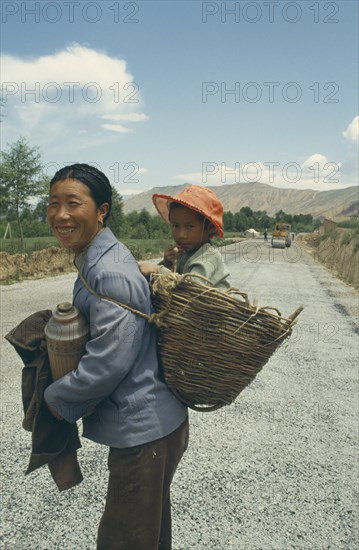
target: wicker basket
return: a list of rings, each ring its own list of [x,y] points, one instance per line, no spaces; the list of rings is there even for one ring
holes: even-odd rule
[[[247,295],[233,288],[225,292],[217,290],[203,277],[194,274],[180,275],[172,273],[153,276],[151,283],[152,301],[160,324],[158,347],[165,381],[173,393],[184,403],[196,411],[212,411],[231,403],[238,395],[255,377],[278,347],[291,333],[296,318],[303,308],[299,308],[288,318],[283,318],[277,308],[263,307],[259,308],[249,302]]]

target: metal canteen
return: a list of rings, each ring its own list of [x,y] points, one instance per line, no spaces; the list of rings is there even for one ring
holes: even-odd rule
[[[53,380],[56,380],[71,371],[77,368],[79,362],[85,351],[86,342],[89,340],[90,332],[86,319],[82,316],[77,308],[68,301],[58,304],[51,317],[45,327],[45,334],[49,359]]]

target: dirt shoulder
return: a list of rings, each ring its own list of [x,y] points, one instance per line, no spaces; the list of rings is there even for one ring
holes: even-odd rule
[[[73,260],[73,255],[67,250],[55,247],[51,247],[28,254],[9,254],[5,252],[0,252],[0,284],[8,284],[28,279],[36,279],[45,277],[50,275],[63,274],[68,272],[75,271]]]
[[[347,240],[348,230],[342,229],[338,229],[333,235],[323,239],[317,234],[308,234],[298,237],[297,241],[302,248],[316,260],[322,263],[335,275],[342,280],[358,289],[359,287],[359,249],[355,240]]]

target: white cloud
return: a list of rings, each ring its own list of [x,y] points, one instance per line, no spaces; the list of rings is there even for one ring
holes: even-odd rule
[[[122,114],[118,114],[104,115],[103,114],[102,119],[108,120],[109,119],[115,121],[141,122],[147,120],[148,120],[149,117],[143,113],[136,113],[132,112],[134,113]]]
[[[122,133],[131,132],[132,130],[126,127],[116,124],[102,124],[101,127],[107,130],[116,131],[114,132]]]
[[[328,161],[328,160],[326,156],[319,153],[315,153],[306,159],[300,166],[304,169],[309,169],[316,163],[320,165],[325,165]]]
[[[202,171],[185,173],[176,175],[174,179],[179,180],[183,183],[189,183],[210,186],[215,186],[228,184],[257,182],[281,188],[324,190],[337,189],[355,184],[354,180],[342,173],[342,163],[332,162],[324,155],[319,153],[314,153],[303,161],[295,160],[282,163],[274,161],[258,161],[238,163],[228,165],[224,162],[201,162]]]
[[[349,141],[353,141],[354,142],[358,141],[359,137],[359,115],[353,118],[353,119],[347,127],[342,133],[345,138]]]
[[[136,83],[134,77],[128,70],[125,60],[109,56],[106,52],[98,51],[79,44],[72,44],[57,53],[32,58],[22,58],[5,54],[1,56],[2,95],[6,110],[6,125],[16,129],[16,134],[47,134],[43,141],[58,139],[59,133],[53,134],[55,130],[64,136],[75,131],[77,135],[79,126],[88,132],[94,134],[102,130],[120,133],[131,131],[126,125],[118,125],[119,120],[128,123],[145,121],[149,118],[141,111],[141,97],[139,87]],[[109,122],[105,124],[99,123],[99,118]]]
[[[345,184],[343,185],[342,169],[343,165],[342,162],[336,162],[329,160],[326,156],[319,153],[315,153],[307,158],[301,165],[303,183],[308,182],[313,189],[326,190],[338,188],[342,188]]]

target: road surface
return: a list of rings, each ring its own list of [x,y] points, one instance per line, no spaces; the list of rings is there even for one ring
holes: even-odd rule
[[[231,284],[257,299],[261,306],[275,306],[285,315],[290,315],[300,304],[305,306],[291,338],[282,345],[250,386],[246,388],[233,404],[213,413],[190,412],[190,446],[177,472],[172,491],[174,550],[221,550],[356,549],[358,545],[357,461],[358,457],[358,296],[354,289],[338,280],[294,243],[289,250],[271,249],[269,243],[253,239],[221,249],[231,273]],[[22,415],[20,394],[21,362],[10,345],[2,339],[1,375],[2,391],[2,471],[3,523],[2,546],[8,550],[81,550],[94,549],[97,527],[105,499],[107,449],[84,439],[79,455],[84,480],[80,486],[63,493],[58,492],[45,467],[25,477],[31,436],[21,428]],[[59,302],[70,299],[75,274],[61,276],[24,282],[1,288],[3,336],[26,316],[37,310],[51,308]]]

